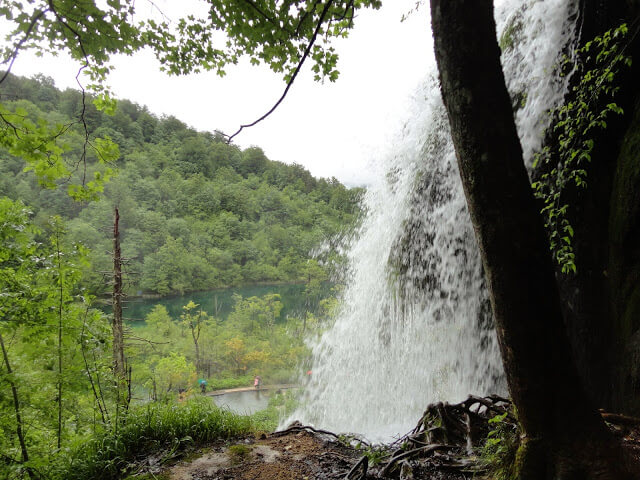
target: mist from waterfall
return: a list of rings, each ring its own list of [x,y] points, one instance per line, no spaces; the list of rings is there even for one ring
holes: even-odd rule
[[[427,405],[435,401],[460,401],[469,394],[504,393],[506,389],[477,247],[464,198],[435,70],[414,95],[412,112],[396,142],[382,158],[386,174],[368,189],[364,202],[366,217],[347,249],[348,269],[346,285],[336,323],[313,344],[313,367],[299,409],[289,418],[337,432],[355,432],[377,441],[404,434],[414,426]],[[517,107],[516,121],[527,163],[540,145],[542,133],[548,121],[546,112],[561,101],[567,83],[553,72],[568,38],[573,38],[572,21],[576,7],[566,0],[522,1],[504,1],[495,11],[503,52],[502,61],[509,90]]]

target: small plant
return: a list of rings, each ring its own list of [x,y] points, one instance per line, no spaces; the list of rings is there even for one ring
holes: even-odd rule
[[[373,466],[381,463],[390,456],[390,452],[389,447],[382,445],[371,445],[354,435],[342,434],[338,436],[338,442],[344,445],[355,448],[357,450],[361,451],[364,456],[367,457],[369,465]]]
[[[388,449],[382,446],[371,445],[365,447],[363,454],[367,457],[369,465],[373,466],[381,463],[390,456]]]
[[[516,424],[508,420],[508,412],[491,418],[488,422],[492,428],[489,432],[480,452],[480,459],[482,464],[487,468],[490,478],[494,480],[509,480],[514,478],[514,470],[516,455],[519,445],[519,438]]]
[[[562,194],[568,187],[587,188],[587,164],[591,162],[591,155],[594,148],[594,136],[607,128],[608,116],[620,115],[624,112],[613,100],[619,89],[617,76],[622,68],[631,66],[631,57],[624,54],[623,38],[628,34],[628,25],[622,24],[617,29],[608,31],[588,42],[577,53],[576,60],[566,59],[562,71],[572,70],[579,80],[574,87],[571,101],[550,112],[555,121],[548,129],[557,139],[553,148],[547,146],[535,156],[534,167],[541,166],[543,173],[532,185],[536,197],[544,203],[542,213],[554,258],[564,273],[575,272],[576,268],[572,242],[574,232],[567,217],[568,207]]]
[[[228,452],[230,458],[232,462],[232,464],[236,465],[241,463],[246,460],[249,456],[252,450],[250,446],[243,444],[237,444],[229,447]]]
[[[265,409],[255,412],[250,417],[253,424],[254,433],[266,433],[274,431],[277,427],[280,419],[281,418],[278,411],[275,407],[270,406]]]

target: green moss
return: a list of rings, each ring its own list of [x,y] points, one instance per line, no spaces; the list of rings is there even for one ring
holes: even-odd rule
[[[512,95],[512,106],[514,113],[521,109],[525,107],[527,102],[528,96],[527,92],[523,89],[522,91],[516,92]]]
[[[627,298],[624,307],[622,316],[622,320],[625,330],[629,337],[639,330],[640,316],[640,284],[636,284]]]
[[[514,48],[519,36],[523,26],[520,15],[511,18],[509,22],[506,26],[500,38],[499,43],[500,48],[504,52]]]
[[[170,480],[170,475],[167,473],[159,473],[157,474],[147,473],[127,477],[123,480]]]
[[[229,447],[228,452],[230,458],[233,464],[237,464],[241,463],[247,459],[252,451],[252,447],[245,444],[237,444]]]
[[[507,477],[501,477],[505,480],[538,480],[548,478],[546,474],[546,449],[543,441],[525,438],[521,441],[516,453],[513,465]]]

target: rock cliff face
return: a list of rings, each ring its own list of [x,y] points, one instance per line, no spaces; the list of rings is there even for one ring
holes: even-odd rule
[[[581,3],[581,40],[583,44],[597,35],[626,21],[629,26],[629,33],[624,42],[625,53],[633,58],[632,68],[620,77],[620,91],[615,101],[626,112],[620,117],[607,119],[608,127],[595,138],[595,146],[588,169],[588,188],[566,192],[566,200],[571,206],[570,221],[575,231],[574,248],[578,270],[576,275],[557,274],[567,327],[571,338],[574,355],[587,390],[598,406],[631,414],[640,414],[640,47],[639,23],[640,2],[633,0],[626,3],[586,0]]]
[[[615,333],[612,346],[618,358],[614,357],[616,389],[621,395],[614,400],[620,408],[636,414],[640,413],[640,211],[640,94],[630,110],[632,120],[623,138],[614,173],[610,205],[609,234],[608,278],[611,308],[611,321]]]

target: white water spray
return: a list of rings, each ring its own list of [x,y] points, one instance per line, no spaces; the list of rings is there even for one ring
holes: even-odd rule
[[[435,401],[460,401],[469,394],[503,393],[505,386],[477,247],[466,206],[438,86],[432,74],[415,96],[414,110],[398,143],[385,158],[387,175],[369,189],[364,202],[367,216],[347,252],[350,268],[340,313],[334,325],[313,347],[313,372],[304,394],[301,407],[290,418],[338,432],[358,432],[373,440],[384,440],[407,432],[417,421],[427,405]],[[552,74],[562,49],[572,34],[570,18],[576,9],[563,0],[531,1],[505,1],[495,13],[503,45],[503,66],[509,90],[520,107],[515,117],[527,162],[539,144],[547,121],[545,112],[560,101],[567,86]]]

